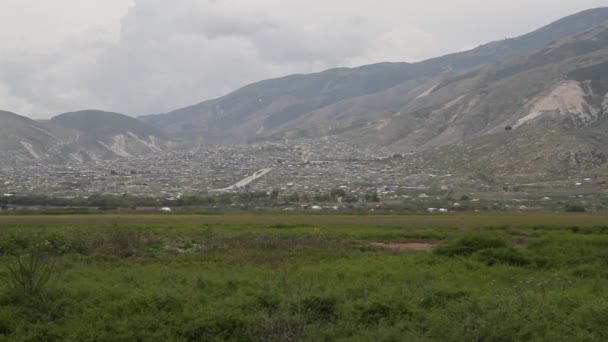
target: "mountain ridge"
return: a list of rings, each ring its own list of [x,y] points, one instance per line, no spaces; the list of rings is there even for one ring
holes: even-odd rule
[[[4,159],[12,161],[81,162],[87,161],[109,159],[162,152],[170,148],[170,142],[164,135],[143,122],[125,115],[94,110],[76,112],[61,114],[45,122],[38,122],[11,112],[0,112],[0,147]]]
[[[601,132],[608,124],[608,7],[581,12],[559,20],[526,35],[482,45],[475,49],[415,63],[381,63],[352,68],[336,68],[313,74],[299,74],[253,83],[222,97],[164,114],[132,118],[121,114],[90,110],[62,114],[44,122],[30,120],[12,113],[0,114],[0,155],[2,160],[15,161],[81,162],[132,157],[219,144],[245,144],[266,141],[332,137],[332,141],[376,151],[381,155],[417,153],[416,164],[434,163],[473,172],[477,169],[490,173],[535,176],[567,177],[606,168],[608,137]],[[471,162],[460,166],[463,159]]]
[[[354,68],[339,68],[309,75],[294,75],[253,83],[220,98],[204,102],[165,114],[140,117],[145,121],[172,135],[193,137],[204,143],[244,143],[267,138],[289,138],[322,136],[348,130],[348,125],[356,126],[377,119],[386,119],[379,110],[398,112],[408,102],[422,95],[426,91],[433,92],[432,87],[443,84],[453,78],[465,77],[467,71],[519,55],[539,48],[556,40],[597,26],[608,21],[608,8],[604,7],[581,12],[556,21],[535,31],[515,38],[489,43],[469,51],[451,54],[416,63],[383,63]],[[373,110],[361,111],[368,104],[361,97],[373,97],[379,93],[395,91],[394,87],[400,87],[402,92],[413,93],[402,98],[392,95],[393,102],[381,102]],[[318,114],[332,106],[351,106],[352,110],[339,110],[324,121],[318,118]],[[302,119],[316,115],[319,122],[318,132],[311,132],[311,121]],[[342,124],[334,122],[336,117],[347,118],[346,123]],[[357,101],[359,105],[344,103],[350,100]],[[288,130],[280,127],[293,125]],[[392,78],[384,77],[389,72]]]

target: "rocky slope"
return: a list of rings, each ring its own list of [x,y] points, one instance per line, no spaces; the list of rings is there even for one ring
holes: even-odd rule
[[[150,153],[158,153],[168,150],[171,146],[171,142],[162,134],[152,127],[136,119],[120,114],[89,110],[59,115],[47,122],[37,122],[16,114],[7,112],[0,112],[0,152],[4,163],[25,161],[46,162],[61,162],[70,161],[77,162],[143,155]]]
[[[599,8],[570,16],[521,37],[487,44],[472,50],[416,63],[379,64],[350,69],[335,69],[316,74],[291,76],[252,84],[224,97],[162,115],[148,116],[143,119],[169,134],[206,143],[239,143],[260,140],[336,135],[354,144],[388,147],[401,151],[455,143],[486,134],[496,133],[508,126],[517,129],[525,125],[582,127],[602,118],[602,76],[592,84],[586,73],[594,74],[603,67],[604,23],[608,22],[608,8]]]
[[[509,180],[520,183],[524,182],[571,179],[608,175],[605,171],[608,167],[608,135],[605,130],[598,127],[588,127],[578,130],[559,128],[544,129],[540,134],[537,128],[523,127],[518,130],[487,135],[472,139],[462,144],[436,147],[408,154],[408,159],[420,167],[431,167],[459,174],[482,175],[486,181],[497,180]]]
[[[77,160],[98,159],[105,159],[117,157],[127,157],[152,153],[158,153],[170,148],[171,144],[159,131],[145,123],[125,115],[91,110],[58,115],[50,120],[50,125],[64,129],[63,138],[71,146],[73,151],[71,157]]]
[[[440,169],[526,179],[549,177],[563,179],[574,176],[605,173],[608,168],[608,135],[604,134],[608,123],[608,8],[599,8],[570,16],[526,35],[484,45],[470,51],[445,56],[418,63],[385,63],[350,69],[341,68],[310,75],[294,75],[252,84],[223,97],[166,114],[143,117],[139,120],[118,114],[95,111],[85,111],[60,115],[45,123],[36,122],[11,113],[0,112],[0,161],[29,160],[82,161],[135,156],[172,150],[176,141],[182,146],[205,144],[229,144],[271,140],[325,137],[357,147],[373,148],[390,153],[412,153],[413,163]]]
[[[22,116],[10,112],[0,111],[0,163],[6,163],[27,160],[37,160],[46,159],[59,152],[62,139],[58,137],[45,125]]]

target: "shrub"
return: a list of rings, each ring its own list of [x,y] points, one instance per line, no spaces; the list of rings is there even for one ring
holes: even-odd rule
[[[304,341],[306,333],[307,325],[306,321],[303,317],[283,315],[270,315],[272,316],[261,315],[256,321],[251,330],[247,339],[249,341],[266,341],[270,342],[297,341]]]
[[[393,311],[391,307],[385,304],[381,303],[374,303],[368,307],[363,309],[361,313],[360,321],[363,323],[368,325],[377,324],[384,319],[388,319]]]
[[[581,228],[576,226],[574,227],[569,228],[570,231],[574,233],[589,235],[590,234],[608,234],[608,226],[603,225],[599,225],[597,226]]]
[[[583,213],[587,211],[585,207],[583,205],[577,204],[567,204],[565,210],[566,212],[577,213]]]
[[[520,254],[516,249],[512,248],[492,248],[490,249],[485,249],[478,252],[474,255],[477,260],[484,263],[489,266],[492,266],[498,264],[505,264],[515,266],[523,266],[528,264],[529,260]]]
[[[12,235],[7,239],[3,239],[0,242],[0,255],[18,255],[24,251],[31,247],[32,241],[31,237],[27,236],[20,236]]]
[[[76,254],[87,255],[90,249],[88,243],[82,238],[75,236],[69,238],[64,235],[60,234],[51,234],[51,235],[44,237],[43,240],[44,249],[50,254],[55,255]]]
[[[596,265],[582,265],[572,270],[572,275],[579,278],[590,279],[603,277],[605,276],[605,272],[603,272],[603,268]]]
[[[111,232],[107,242],[108,242],[111,253],[120,257],[130,257],[136,254],[137,251],[142,248],[158,242],[157,239],[153,239],[149,234],[145,234],[142,229],[130,228],[115,228]]]
[[[256,297],[256,306],[270,313],[273,313],[277,311],[279,307],[281,302],[279,298],[275,296],[268,294],[263,294]]]
[[[419,304],[422,308],[430,309],[431,308],[445,308],[449,302],[454,301],[470,298],[470,293],[466,291],[458,290],[431,289],[426,291],[429,292],[423,297]]]
[[[602,341],[608,341],[608,327],[604,318],[608,317],[608,306],[605,302],[601,303],[588,304],[579,309],[578,311],[584,324],[584,329],[588,331],[593,340]]]
[[[13,262],[8,265],[8,281],[11,288],[19,293],[29,297],[37,297],[43,294],[50,279],[54,272],[54,266],[47,254],[43,252],[38,248],[34,248],[29,253],[16,257]]]
[[[335,298],[327,297],[320,297],[315,296],[304,299],[299,305],[294,306],[296,310],[301,312],[307,317],[311,320],[315,321],[328,322],[332,322],[338,317],[337,310],[337,301]]]
[[[9,340],[5,338],[14,333],[18,324],[19,324],[19,320],[16,314],[12,308],[4,303],[0,304],[0,340]]]
[[[498,238],[478,236],[469,236],[461,239],[447,246],[441,246],[435,249],[435,253],[439,255],[452,256],[469,256],[481,250],[493,248],[503,248],[507,247],[507,243],[503,240]]]
[[[247,340],[249,327],[247,323],[239,318],[227,316],[228,317],[219,317],[195,324],[194,328],[187,329],[183,332],[184,336],[187,341],[228,341],[226,340],[240,341]]]

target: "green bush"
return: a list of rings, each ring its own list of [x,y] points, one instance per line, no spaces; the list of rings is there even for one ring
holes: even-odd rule
[[[599,226],[588,227],[582,228],[577,226],[571,227],[568,229],[574,233],[587,235],[592,234],[608,234],[608,226],[604,225],[597,225]]]
[[[577,213],[583,213],[587,211],[587,210],[583,205],[579,204],[567,204],[565,210],[566,212]]]
[[[106,247],[110,250],[106,251],[118,257],[127,258],[136,255],[142,248],[158,244],[160,241],[141,229],[137,228],[114,228],[109,235]]]
[[[277,311],[279,307],[281,302],[279,298],[276,296],[269,294],[263,294],[256,297],[256,307],[260,308],[270,313],[273,313]]]
[[[301,303],[297,303],[293,308],[296,313],[299,311],[302,313],[312,321],[327,322],[333,322],[338,317],[337,308],[337,301],[335,298],[327,297],[321,297],[314,296],[304,299]]]
[[[284,314],[279,315],[272,315],[268,316],[264,315],[259,316],[251,328],[248,338],[243,340],[252,341],[282,342],[285,341],[305,341],[307,323],[305,318],[300,316],[292,316]]]
[[[393,309],[389,305],[382,303],[374,303],[369,306],[362,308],[361,312],[360,321],[364,324],[370,325],[377,324],[381,321],[387,319],[392,315]]]
[[[9,335],[14,332],[15,328],[15,321],[16,317],[14,317],[14,312],[11,312],[9,308],[5,307],[0,310],[0,336],[5,336]]]
[[[573,276],[584,279],[605,278],[607,273],[601,265],[596,265],[590,264],[588,265],[582,265],[577,267],[571,272]]]
[[[77,236],[68,237],[62,234],[51,234],[42,238],[41,241],[42,246],[49,254],[56,255],[77,254],[86,255],[90,252],[90,247],[86,240]]]
[[[435,249],[435,253],[439,255],[450,256],[469,256],[482,250],[493,248],[507,248],[507,242],[502,239],[494,237],[474,236],[470,236],[462,238],[451,244],[445,246],[441,246]]]
[[[9,285],[16,293],[21,294],[29,298],[41,296],[46,289],[48,283],[54,272],[53,264],[48,255],[37,248],[33,248],[29,253],[15,257],[13,261],[8,266],[8,279]]]
[[[515,266],[524,266],[529,264],[529,260],[520,254],[520,252],[513,248],[507,248],[504,247],[500,248],[490,248],[479,251],[474,254],[475,259],[486,264],[486,265],[491,266],[498,264],[505,264]]]
[[[424,296],[418,304],[423,308],[427,309],[436,308],[445,308],[449,302],[466,299],[470,297],[470,293],[466,291],[458,290],[431,289],[427,290]]]
[[[26,236],[10,235],[9,237],[4,239],[0,240],[0,254],[5,255],[17,255],[21,254],[25,250],[30,248],[32,244],[32,239],[30,236]]]
[[[183,332],[184,337],[188,341],[245,341],[249,339],[249,328],[247,323],[236,317],[231,317],[219,317],[204,321],[195,323],[193,327]]]

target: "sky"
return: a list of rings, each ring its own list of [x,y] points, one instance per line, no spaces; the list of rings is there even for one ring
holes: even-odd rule
[[[607,0],[276,0],[1,0],[0,23],[0,108],[37,119],[48,118],[61,113],[85,109],[100,109],[134,116],[166,112],[221,96],[255,81],[297,73],[311,73],[334,67],[350,67],[380,62],[414,62],[448,53],[466,50],[488,42],[521,35],[563,17],[586,9],[608,5]]]

